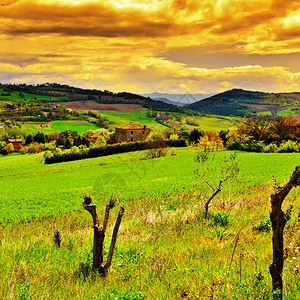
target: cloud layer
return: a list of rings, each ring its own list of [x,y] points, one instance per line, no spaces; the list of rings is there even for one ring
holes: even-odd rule
[[[102,3],[98,1],[50,1],[5,0],[0,3],[0,82],[18,82],[37,83],[55,81],[85,87],[145,93],[154,91],[167,92],[216,92],[236,87],[268,91],[300,91],[300,32],[299,28],[300,12],[298,1],[258,0],[247,1],[239,0],[164,0],[132,1],[108,0]]]

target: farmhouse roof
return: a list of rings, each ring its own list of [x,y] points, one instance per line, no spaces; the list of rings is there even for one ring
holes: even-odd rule
[[[25,142],[21,139],[8,139],[7,142],[10,143],[16,142],[20,143],[23,142],[21,143]]]
[[[129,129],[146,129],[147,127],[146,125],[142,126],[138,125],[134,123],[129,123],[131,124],[120,126],[115,127],[118,128],[131,130]]]

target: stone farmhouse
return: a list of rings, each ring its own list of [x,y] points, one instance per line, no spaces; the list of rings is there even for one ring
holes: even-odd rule
[[[152,130],[145,125],[143,127],[133,123],[128,124],[130,125],[121,126],[117,126],[115,129],[115,137],[118,143],[125,142],[129,142],[144,141]]]
[[[7,144],[11,143],[13,146],[15,150],[19,150],[22,149],[23,145],[24,145],[24,141],[21,139],[9,139],[6,141],[6,145]]]

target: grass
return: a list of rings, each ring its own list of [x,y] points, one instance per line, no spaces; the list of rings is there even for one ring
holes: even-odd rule
[[[286,110],[278,111],[277,114],[279,116],[283,116],[296,115],[300,115],[292,111],[292,109],[288,109]]]
[[[166,127],[155,121],[153,118],[147,117],[147,110],[145,109],[140,109],[142,110],[127,111],[123,112],[113,111],[100,111],[98,112],[102,115],[101,116],[105,117],[116,125],[126,125],[130,123],[131,122],[136,123],[142,125],[146,124],[147,125],[152,129],[157,129],[162,130],[166,128]]]
[[[300,154],[263,154],[239,152],[241,182],[228,185],[212,203],[210,219],[203,219],[203,202],[205,194],[201,187],[193,188],[195,164],[193,158],[196,148],[177,149],[177,156],[139,161],[145,153],[129,153],[54,165],[43,165],[40,154],[23,156],[0,157],[1,218],[11,217],[16,222],[2,223],[0,234],[0,299],[146,299],[209,299],[271,299],[271,281],[268,269],[271,262],[271,233],[252,232],[252,227],[268,217],[270,208],[269,196],[273,191],[271,177],[272,172],[284,183],[300,160]],[[82,199],[80,195],[83,190],[92,191],[102,220],[105,201],[113,190],[123,196],[122,203],[126,209],[120,230],[111,269],[107,277],[101,278],[91,270],[91,250],[93,239],[92,221],[90,215],[81,208]],[[285,231],[286,260],[284,273],[285,299],[299,299],[299,251],[300,225],[297,215],[300,205],[297,200],[296,205]],[[110,237],[118,208],[112,211],[104,248],[108,250]],[[53,232],[56,227],[62,235],[61,249],[53,243]],[[285,208],[293,199],[299,199],[300,193],[295,189],[285,202]],[[26,217],[37,216],[29,222],[17,221],[18,216]],[[224,156],[228,152],[218,152],[216,156],[216,163]]]
[[[189,118],[191,118],[196,120],[199,124],[199,128],[202,130],[215,131],[226,130],[232,128],[232,127],[237,125],[241,121],[239,118],[235,117],[216,117],[218,116],[212,117],[195,117],[193,116]],[[184,115],[184,122],[186,118],[190,116]]]
[[[20,101],[21,100],[29,101],[32,100],[38,100],[40,101],[45,100],[47,101],[51,100],[55,98],[58,99],[63,97],[56,97],[44,95],[39,95],[33,94],[23,93],[24,97],[21,97],[19,92],[9,92],[10,95],[8,96],[1,96],[1,93],[6,93],[4,94],[8,93],[2,90],[4,89],[0,89],[0,101],[8,101],[10,102],[16,100]]]
[[[166,126],[162,125],[154,120],[153,118],[147,117],[147,110],[136,110],[134,111],[119,112],[113,111],[98,111],[101,115],[106,117],[115,124],[120,125],[125,125],[131,122],[137,123],[142,125],[147,124],[150,128],[162,130],[166,128]],[[192,117],[185,114],[179,114],[182,118],[183,124],[185,124],[185,119],[189,117],[195,119],[199,124],[199,128],[203,130],[217,130],[217,131],[231,128],[241,121],[240,119],[235,117],[227,117],[209,116],[205,117],[193,116]],[[179,113],[173,113],[177,115]]]
[[[168,195],[177,191],[191,190],[195,182],[193,172],[196,166],[193,160],[193,154],[197,151],[194,147],[186,149],[177,149],[177,156],[170,156],[159,159],[145,160],[140,160],[146,153],[144,152],[119,154],[106,157],[49,165],[43,165],[42,154],[33,155],[1,157],[0,180],[1,189],[0,202],[0,220],[8,219],[12,220],[22,218],[38,217],[48,215],[55,215],[60,212],[67,212],[76,210],[80,207],[81,195],[84,191],[92,192],[101,204],[105,196],[115,192],[123,196],[125,200],[132,198],[139,198],[143,196],[156,197]],[[270,182],[272,172],[282,180],[290,174],[296,163],[300,161],[299,153],[283,154],[267,154],[245,153],[241,152],[237,155],[241,165],[240,175],[242,183],[232,185],[228,191],[232,193],[258,184]],[[217,152],[216,161],[224,156],[227,152]]]
[[[63,131],[67,129],[76,131],[80,134],[85,131],[98,129],[99,127],[95,124],[90,123],[83,121],[52,121],[54,122],[44,123],[26,123],[22,124],[22,130],[23,130],[28,133],[34,133],[38,131],[46,133],[49,133],[55,131],[59,131],[59,132]]]

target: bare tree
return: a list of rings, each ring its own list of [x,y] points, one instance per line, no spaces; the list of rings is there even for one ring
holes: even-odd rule
[[[264,140],[266,134],[268,134],[269,128],[271,124],[271,119],[267,117],[263,116],[257,116],[259,117],[254,117],[246,119],[244,123],[239,126],[238,131],[241,133],[245,133],[246,135],[251,136],[254,140],[258,141],[260,140]]]
[[[300,123],[299,119],[298,119],[294,117],[276,117],[275,120],[274,124],[272,125],[271,130],[275,135],[279,137],[280,140],[288,139],[293,133],[294,128]]]
[[[236,179],[238,175],[239,171],[236,152],[231,154],[227,157],[225,155],[223,159],[218,162],[214,163],[215,155],[207,151],[201,151],[194,157],[194,161],[198,163],[198,167],[195,172],[196,176],[208,186],[212,193],[205,203],[205,218],[207,218],[209,206],[212,200],[221,192],[221,188],[224,183],[231,179]]]
[[[287,184],[282,187],[278,187],[278,191],[271,195],[271,208],[270,219],[271,217],[273,236],[272,235],[273,257],[273,262],[269,268],[272,279],[273,293],[273,300],[281,300],[282,298],[283,283],[282,278],[282,273],[284,261],[283,258],[283,234],[284,228],[286,224],[286,219],[283,211],[282,210],[282,204],[284,200],[292,188],[300,185],[300,164],[295,169],[289,180]]]
[[[103,245],[106,231],[108,223],[110,210],[115,206],[116,198],[112,195],[108,205],[107,203],[104,218],[103,225],[101,228],[99,222],[96,205],[91,204],[92,200],[91,196],[85,194],[84,196],[83,208],[88,211],[91,215],[93,219],[94,236],[93,251],[93,268],[99,270],[99,273],[105,275],[107,272],[111,264],[114,250],[116,242],[118,232],[120,225],[124,212],[124,208],[122,207],[120,208],[116,222],[113,231],[110,247],[106,263],[103,263]]]

